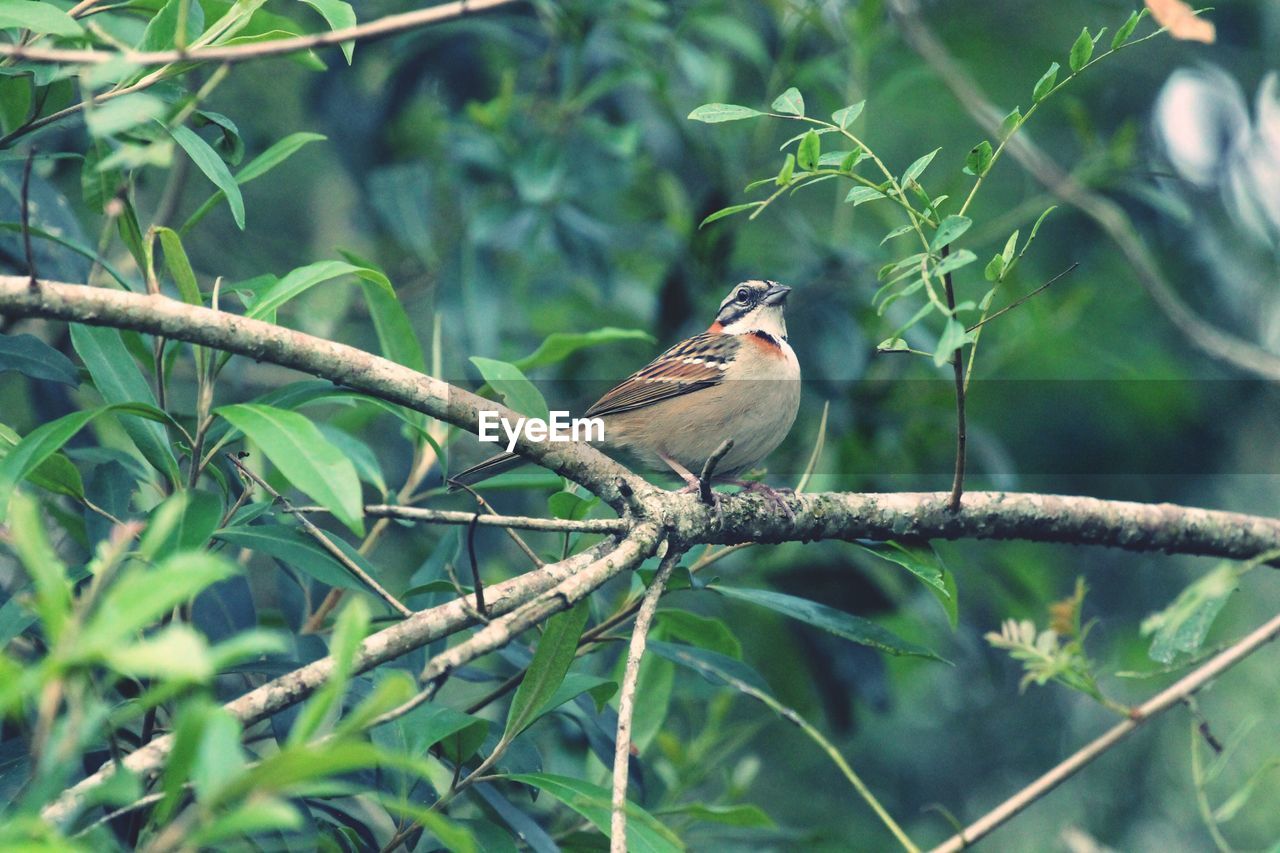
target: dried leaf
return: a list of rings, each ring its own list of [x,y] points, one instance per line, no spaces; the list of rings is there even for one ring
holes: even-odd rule
[[[1183,0],[1145,0],[1145,4],[1156,22],[1162,27],[1167,29],[1170,35],[1175,39],[1211,43],[1215,43],[1216,33],[1214,24],[1205,18],[1196,15],[1194,10]]]

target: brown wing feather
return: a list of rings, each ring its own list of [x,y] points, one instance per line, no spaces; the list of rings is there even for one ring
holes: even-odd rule
[[[732,359],[740,344],[737,336],[714,333],[702,333],[675,345],[608,392],[587,410],[586,417],[605,416],[633,410],[719,384],[725,380],[723,366]]]

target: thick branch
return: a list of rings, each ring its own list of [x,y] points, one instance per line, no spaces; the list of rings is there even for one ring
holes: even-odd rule
[[[25,277],[0,276],[0,313],[49,318],[139,331],[202,345],[301,370],[367,394],[411,408],[476,433],[480,409],[494,411],[513,421],[519,417],[504,406],[364,351],[264,322],[181,302],[165,297],[45,281],[33,290]],[[617,507],[622,501],[616,482],[626,480],[637,494],[655,491],[650,485],[587,444],[531,442],[520,436],[515,450],[576,481]]]
[[[415,29],[511,4],[517,0],[458,0],[390,16],[346,28],[270,41],[227,46],[212,46],[187,50],[147,51],[129,51],[123,52],[43,48],[17,44],[0,45],[0,56],[9,56],[28,61],[91,64],[121,61],[140,66],[166,65],[179,62],[214,61],[231,63],[272,56],[278,56],[350,41],[367,40]]]
[[[1080,770],[1096,758],[1114,746],[1147,721],[1190,697],[1212,680],[1280,635],[1280,614],[1260,627],[1189,674],[1133,710],[1128,719],[1118,724],[1046,773],[960,833],[933,849],[930,853],[956,853],[987,835]]]
[[[724,525],[692,495],[661,495],[668,504],[667,514],[680,541],[731,544],[743,542],[770,543],[824,539],[996,539],[1115,547],[1138,552],[1158,552],[1246,559],[1280,548],[1280,519],[1174,505],[1104,500],[1090,497],[998,492],[966,492],[959,512],[950,512],[948,492],[925,493],[822,493],[787,496],[796,517],[794,524],[762,497],[751,495],[727,496],[721,503]]]

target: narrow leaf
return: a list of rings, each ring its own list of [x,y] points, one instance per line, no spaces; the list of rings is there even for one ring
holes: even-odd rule
[[[687,119],[708,123],[717,123],[752,118],[765,114],[749,107],[730,104],[716,103],[710,103],[696,108],[688,115]]]
[[[356,470],[351,461],[329,442],[310,420],[298,413],[259,404],[238,404],[219,408],[213,413],[224,418],[250,438],[293,485],[324,506],[357,535],[363,535],[361,488]]]
[[[236,224],[242,231],[245,227],[245,209],[242,195],[238,185],[226,165],[210,145],[201,137],[187,127],[168,128],[171,136],[184,150],[195,164],[225,196]]]

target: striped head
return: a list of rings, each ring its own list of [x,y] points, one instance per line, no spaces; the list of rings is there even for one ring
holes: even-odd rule
[[[722,302],[710,331],[736,335],[749,334],[759,331],[786,341],[786,327],[784,317],[784,305],[791,288],[772,281],[760,280],[749,280],[736,285]]]

